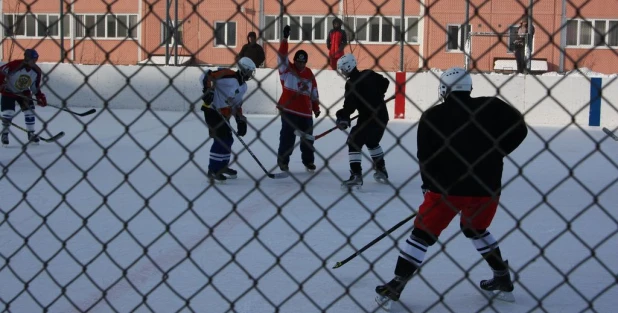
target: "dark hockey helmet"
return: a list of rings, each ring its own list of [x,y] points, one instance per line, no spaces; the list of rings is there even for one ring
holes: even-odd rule
[[[308,55],[306,51],[304,50],[299,50],[295,53],[294,58],[294,62],[301,62],[306,63],[308,60]]]
[[[39,55],[36,50],[32,49],[26,49],[24,52],[24,58],[27,60],[39,59]]]

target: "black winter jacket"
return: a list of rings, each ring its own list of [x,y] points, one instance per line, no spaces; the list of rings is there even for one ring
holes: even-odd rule
[[[357,125],[374,124],[385,127],[389,119],[388,113],[384,97],[390,83],[388,79],[381,75],[371,70],[358,71],[356,68],[351,74],[345,86],[345,98],[343,108],[336,113],[338,119],[349,120],[352,113],[357,110],[359,116]]]
[[[423,184],[423,188],[440,194],[460,196],[496,196],[500,194],[503,169],[503,158],[515,150],[524,141],[528,131],[522,115],[518,110],[496,97],[487,97],[471,98],[468,92],[453,92],[444,103],[434,106],[423,113],[419,122],[417,138],[418,156]]]

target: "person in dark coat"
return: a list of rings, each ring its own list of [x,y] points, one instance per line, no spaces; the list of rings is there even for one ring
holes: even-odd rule
[[[247,57],[251,59],[257,67],[261,67],[265,60],[265,53],[263,47],[257,43],[257,36],[255,32],[249,32],[247,37],[248,43],[244,45],[239,53],[236,57],[236,63],[243,57]]]

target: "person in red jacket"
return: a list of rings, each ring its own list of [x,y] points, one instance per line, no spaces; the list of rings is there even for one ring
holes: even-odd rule
[[[1,97],[0,101],[2,121],[2,131],[0,136],[0,140],[3,146],[9,145],[9,127],[15,114],[15,106],[17,102],[24,113],[26,127],[28,131],[28,141],[35,144],[39,144],[39,139],[34,130],[35,123],[34,104],[32,98],[32,92],[36,97],[36,101],[38,105],[43,106],[47,105],[46,97],[41,91],[40,85],[42,77],[42,70],[36,65],[39,55],[34,49],[26,49],[24,53],[24,59],[11,61],[0,67],[0,91]]]
[[[282,125],[278,150],[277,163],[282,171],[288,171],[290,158],[295,145],[296,136],[294,132],[298,130],[311,135],[313,131],[313,123],[312,112],[316,118],[320,115],[319,99],[317,83],[314,74],[306,65],[308,58],[307,51],[299,50],[295,53],[292,64],[288,59],[288,38],[290,34],[290,26],[284,26],[283,35],[277,57],[279,74],[282,86],[282,93],[277,105],[280,112]],[[313,141],[303,139],[300,146],[302,162],[305,166],[307,171],[311,172],[315,171]]]
[[[327,39],[327,47],[329,51],[330,65],[333,70],[337,70],[337,63],[339,59],[344,55],[344,49],[347,44],[347,37],[346,33],[342,28],[342,20],[336,17],[333,21],[333,29],[330,30]]]

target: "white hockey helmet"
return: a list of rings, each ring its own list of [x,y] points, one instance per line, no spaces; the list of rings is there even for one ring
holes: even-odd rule
[[[472,91],[472,80],[470,75],[465,69],[457,67],[453,67],[448,69],[440,75],[439,91],[439,95],[442,100],[446,99],[451,92],[456,91]]]
[[[255,73],[256,67],[255,63],[249,58],[247,57],[242,57],[238,62],[238,69],[242,76],[245,81],[247,81],[251,79]]]
[[[338,61],[337,62],[337,69],[340,71],[347,77],[357,65],[357,63],[356,59],[353,54],[349,53],[340,57]]]

